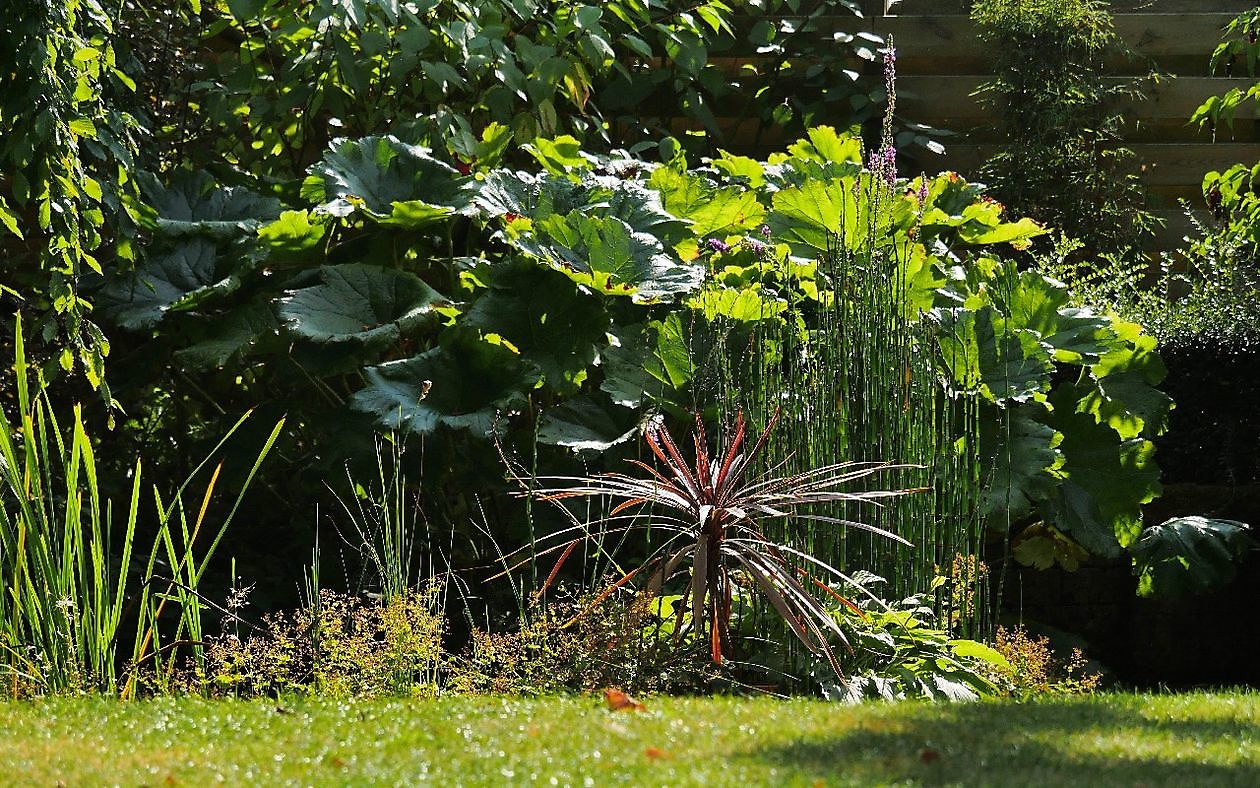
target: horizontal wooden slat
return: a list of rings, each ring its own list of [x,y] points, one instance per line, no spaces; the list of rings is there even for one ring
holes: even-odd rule
[[[1200,13],[1221,12],[1232,13],[1236,15],[1255,7],[1255,0],[1116,0],[1109,5],[1113,16],[1128,13]],[[903,15],[962,14],[967,12],[968,0],[900,0],[900,2],[886,3],[887,14]]]
[[[957,129],[993,122],[999,115],[993,108],[982,105],[974,94],[987,77],[978,75],[956,76],[926,76],[912,75],[900,77],[897,86],[899,111],[904,115],[934,126]],[[1202,77],[1181,77],[1147,88],[1149,99],[1125,104],[1124,113],[1138,119],[1187,119],[1208,96],[1221,94],[1235,87],[1248,88],[1254,81],[1246,78]],[[1115,83],[1124,82],[1123,78],[1110,78]]]
[[[1122,40],[1140,55],[1158,60],[1173,57],[1200,58],[1205,69],[1223,28],[1236,15],[1228,13],[1161,14],[1124,14],[1115,16],[1116,29]],[[869,26],[872,31],[886,39],[890,35],[894,36],[901,58],[919,61],[990,63],[993,54],[978,38],[976,27],[966,15],[933,15],[929,16],[897,16],[875,19]],[[853,21],[835,18],[834,24],[841,29],[852,29]]]
[[[1221,170],[1237,163],[1253,164],[1260,160],[1260,144],[1218,143],[1214,144],[1137,144],[1132,146],[1143,182],[1150,186],[1182,185],[1191,184],[1197,189],[1205,173],[1212,170]],[[998,144],[962,144],[947,145],[942,159],[961,172],[975,171],[979,165],[1002,149]]]

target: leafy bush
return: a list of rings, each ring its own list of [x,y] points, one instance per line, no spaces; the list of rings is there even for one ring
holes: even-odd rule
[[[321,589],[317,602],[290,614],[270,614],[256,632],[243,639],[234,633],[211,638],[204,672],[210,691],[242,696],[273,696],[284,693],[309,692],[332,697],[435,696],[445,658],[442,640],[446,625],[441,605],[441,584],[432,582],[417,590],[402,594],[379,604]]]
[[[1048,637],[1031,635],[1022,625],[1011,629],[999,627],[996,634],[994,647],[1004,658],[1008,666],[1003,677],[1012,684],[1012,694],[1018,697],[1027,697],[1040,694],[1056,694],[1061,695],[1093,693],[1101,680],[1101,675],[1087,672],[1088,663],[1080,649],[1074,647],[1067,658],[1059,658],[1052,649]]]
[[[1104,78],[1105,59],[1125,53],[1105,2],[1095,0],[977,0],[970,9],[980,37],[996,55],[995,78],[981,86],[980,96],[1002,112],[1003,150],[983,165],[978,176],[991,185],[994,197],[1085,242],[1088,257],[1111,255],[1131,261],[1141,254],[1141,244],[1150,237],[1160,220],[1144,208],[1144,197],[1133,160],[1133,152],[1120,143],[1123,118],[1113,107],[1116,98],[1140,98],[1140,79],[1115,84]]]
[[[49,342],[45,374],[80,369],[94,388],[104,385],[105,360],[111,345],[89,315],[91,307],[82,288],[84,276],[111,266],[113,256],[105,244],[112,232],[119,243],[118,256],[124,263],[136,253],[125,233],[131,227],[121,203],[134,194],[135,186],[128,174],[136,168],[136,139],[141,132],[133,110],[135,82],[121,70],[115,49],[116,31],[105,5],[97,0],[69,0],[57,3],[13,0],[0,23],[0,77],[7,85],[0,99],[0,231],[6,264],[0,283],[0,304],[10,295],[35,321],[35,339]],[[5,341],[0,351],[9,356],[13,348]]]
[[[851,62],[875,58],[876,35],[831,32],[836,17],[856,17],[858,5],[850,0],[827,0],[807,6],[780,0],[741,6],[708,0],[683,7],[657,0],[592,3],[581,0],[429,0],[417,3],[235,0],[175,13],[162,22],[168,31],[184,32],[183,59],[154,52],[151,58],[176,70],[151,74],[160,95],[186,95],[189,109],[174,117],[155,106],[182,158],[206,166],[208,153],[252,173],[290,177],[307,167],[332,138],[390,134],[410,140],[426,137],[470,164],[499,154],[506,137],[490,148],[478,138],[482,129],[500,123],[520,145],[540,136],[575,135],[591,148],[655,144],[677,120],[709,134],[684,140],[727,148],[746,120],[797,131],[826,116],[868,116],[880,95],[859,82]],[[753,63],[735,73],[724,62],[733,57],[751,57]]]
[[[873,592],[884,580],[864,572],[854,577],[868,590],[855,607],[837,607],[835,614],[842,627],[849,632],[853,650],[845,664],[851,675],[845,683],[823,682],[823,692],[828,698],[850,702],[872,699],[918,699],[964,701],[1002,694],[1004,682],[996,678],[1011,669],[1005,658],[988,646],[972,640],[951,638],[948,626],[937,620],[932,594],[948,582],[939,576],[928,591],[890,604],[878,599]]]

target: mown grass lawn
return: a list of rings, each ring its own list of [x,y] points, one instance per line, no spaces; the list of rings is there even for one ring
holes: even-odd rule
[[[126,704],[99,698],[0,703],[0,783],[204,785],[219,781],[237,785],[434,783],[444,785],[558,784],[563,785],[862,785],[895,784],[1260,786],[1260,693],[1173,695],[1106,695],[1020,704],[999,702],[953,705],[913,703],[848,707],[818,701],[726,698],[647,698],[645,712],[610,712],[599,698],[446,698],[433,701],[323,701],[245,702],[169,699]]]

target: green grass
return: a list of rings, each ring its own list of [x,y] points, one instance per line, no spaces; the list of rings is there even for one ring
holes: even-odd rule
[[[990,785],[1260,785],[1260,695],[1251,693],[1171,695],[1107,695],[1032,703],[924,704],[845,706],[807,700],[648,698],[646,712],[610,712],[594,697],[536,699],[452,698],[439,700],[242,702],[169,699],[127,704],[100,698],[0,703],[0,780],[37,784],[252,784],[407,784],[428,780],[438,784],[701,785],[705,786],[933,784]]]

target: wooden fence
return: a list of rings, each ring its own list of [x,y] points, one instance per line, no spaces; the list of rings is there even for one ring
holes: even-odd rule
[[[1124,0],[1111,4],[1117,30],[1139,60],[1114,62],[1111,67],[1114,79],[1146,71],[1153,65],[1170,76],[1147,88],[1148,100],[1131,102],[1121,109],[1129,118],[1125,140],[1137,155],[1151,208],[1169,224],[1159,240],[1161,248],[1171,248],[1190,228],[1178,201],[1186,198],[1193,206],[1201,205],[1200,186],[1204,173],[1240,162],[1254,163],[1260,159],[1260,125],[1252,111],[1240,112],[1232,130],[1220,129],[1214,142],[1209,132],[1186,124],[1191,113],[1209,96],[1254,84],[1255,78],[1211,76],[1207,65],[1225,24],[1260,0]],[[976,88],[991,75],[992,55],[977,37],[962,0],[904,0],[887,8],[875,8],[866,18],[867,29],[882,36],[894,35],[898,53],[898,111],[902,118],[961,133],[946,140],[945,154],[919,154],[915,163],[930,172],[949,169],[970,173],[1000,145],[996,111],[975,99]],[[836,18],[837,27],[853,28],[853,20]]]

